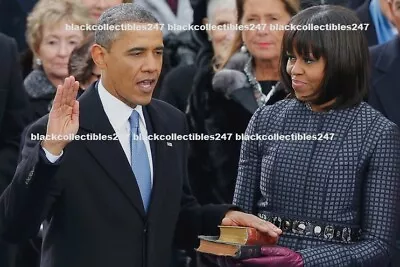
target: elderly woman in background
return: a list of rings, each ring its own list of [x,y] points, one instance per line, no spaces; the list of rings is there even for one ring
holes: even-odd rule
[[[236,32],[233,30],[235,25],[237,21],[237,12],[235,0],[227,0],[223,1],[219,0],[207,0],[207,16],[202,21],[204,25],[210,25],[217,26],[223,29],[211,29],[207,30],[207,36],[209,41],[211,41],[214,54],[213,63],[218,66],[222,61],[222,60],[226,58],[232,46],[234,36]]]
[[[52,1],[44,0],[40,0],[28,18],[27,25],[27,37],[28,43],[35,56],[35,69],[26,77],[24,82],[26,90],[30,98],[33,115],[32,120],[36,120],[46,114],[50,111],[52,101],[55,95],[56,90],[56,86],[63,83],[63,81],[68,75],[68,63],[72,50],[78,46],[84,38],[87,32],[67,29],[67,25],[79,25],[92,24],[86,9],[75,1],[67,0]]]
[[[92,58],[91,53],[91,48],[94,43],[94,33],[90,33],[80,45],[80,46],[74,49],[71,54],[68,66],[68,70],[69,74],[75,77],[76,81],[78,81],[80,85],[80,88],[78,92],[78,97],[83,93],[86,88],[99,79],[101,74],[99,68],[95,64]]]
[[[213,135],[215,140],[192,141],[190,145],[189,164],[189,178],[194,193],[201,204],[218,203],[232,203],[240,152],[241,140],[235,140],[235,134],[243,134],[253,113],[262,104],[272,104],[286,96],[284,89],[276,84],[279,79],[279,61],[283,31],[273,31],[269,30],[269,24],[286,25],[291,17],[297,13],[300,7],[299,0],[237,0],[238,23],[242,25],[259,24],[260,27],[238,32],[225,62],[220,62],[212,68],[203,71],[195,82],[193,92],[189,99],[188,113],[187,115],[190,132],[200,134]],[[241,46],[246,47],[246,51],[240,51]],[[220,69],[216,74],[214,68]]]
[[[73,0],[77,3],[85,7],[92,20],[93,23],[97,21],[101,14],[107,9],[122,3],[131,3],[133,0]],[[33,54],[31,50],[27,49],[22,55],[23,77],[26,77],[32,70],[32,64]]]

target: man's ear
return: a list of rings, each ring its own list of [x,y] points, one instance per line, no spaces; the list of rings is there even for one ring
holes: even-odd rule
[[[380,7],[382,12],[387,19],[393,24],[393,13],[391,1],[385,0],[380,0]]]
[[[108,52],[107,51],[105,48],[97,44],[93,44],[93,45],[91,48],[91,55],[94,62],[101,70],[105,69],[107,65],[106,62]]]
[[[388,7],[390,15],[392,20],[390,21],[393,23],[395,15],[395,8],[397,7],[393,6],[396,4],[394,4],[394,0],[387,0],[387,4],[389,8]]]

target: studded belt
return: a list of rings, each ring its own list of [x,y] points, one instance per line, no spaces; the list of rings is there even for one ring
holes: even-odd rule
[[[315,222],[302,220],[294,220],[277,216],[268,216],[259,212],[258,217],[272,223],[279,228],[285,233],[292,233],[298,235],[313,237],[331,241],[336,241],[348,243],[358,241],[361,235],[361,229],[353,227],[340,226],[332,224]]]

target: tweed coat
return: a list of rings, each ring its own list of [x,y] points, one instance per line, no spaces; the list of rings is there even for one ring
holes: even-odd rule
[[[383,267],[390,265],[396,236],[396,227],[399,223],[400,187],[400,135],[398,127],[364,102],[356,107],[325,112],[314,112],[305,104],[295,99],[287,99],[270,106],[264,106],[258,109],[253,116],[246,131],[247,139],[242,144],[238,175],[233,203],[248,212],[270,216],[278,216],[292,219],[353,227],[360,227],[361,237],[355,242],[341,242],[316,236],[312,234],[306,235],[288,231],[283,233],[278,244],[293,249],[302,255],[305,267],[314,266],[332,267],[349,266]],[[309,140],[298,140],[300,135]]]

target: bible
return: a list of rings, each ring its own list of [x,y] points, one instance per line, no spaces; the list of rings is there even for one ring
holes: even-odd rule
[[[200,244],[196,251],[200,253],[205,253],[220,256],[228,256],[237,259],[244,259],[257,257],[261,256],[261,246],[266,245],[273,245],[277,241],[263,234],[254,228],[249,227],[227,226],[219,226],[220,232],[220,236],[199,236]]]
[[[231,243],[225,242],[218,240],[219,236],[199,236],[200,244],[196,251],[201,253],[212,254],[218,256],[227,256],[232,257],[236,259],[244,259],[258,257],[261,255],[261,245],[244,245],[235,243]]]

